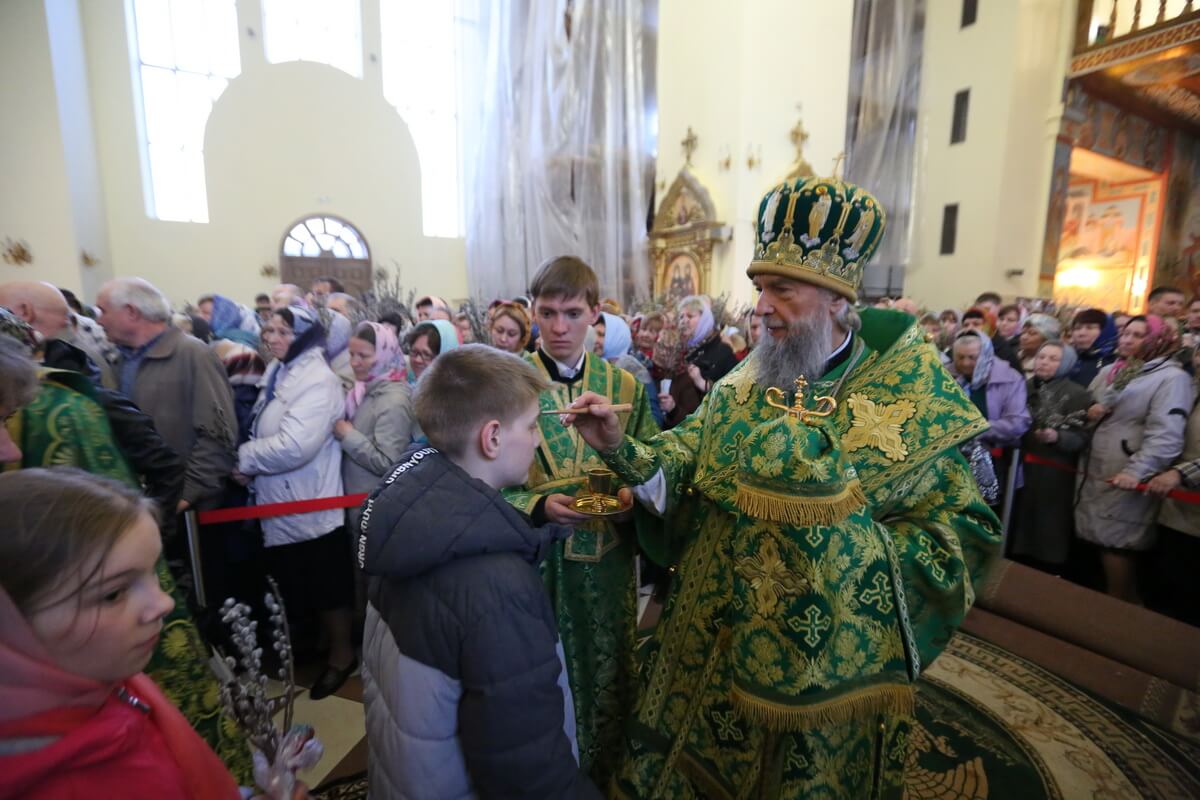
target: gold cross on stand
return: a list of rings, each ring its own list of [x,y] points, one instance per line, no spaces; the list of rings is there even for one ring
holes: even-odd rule
[[[814,397],[815,409],[808,409],[805,403],[808,392],[809,384],[805,376],[801,375],[794,381],[795,389],[792,405],[787,403],[786,393],[781,389],[774,387],[768,388],[765,393],[766,402],[773,407],[784,410],[788,415],[799,419],[807,424],[813,420],[831,416],[837,408],[837,401],[831,396],[822,396]]]
[[[695,134],[690,126],[688,126],[686,136],[681,142],[686,158],[686,166],[692,167],[692,155],[698,146],[698,138]]]
[[[798,119],[797,124],[789,131],[789,138],[796,151],[794,169],[786,176],[789,180],[813,175],[814,171],[810,164],[803,158],[803,151],[810,135],[804,128],[802,120]],[[798,112],[803,109],[799,102],[796,106]]]

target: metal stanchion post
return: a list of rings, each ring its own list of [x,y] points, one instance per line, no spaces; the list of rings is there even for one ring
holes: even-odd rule
[[[196,510],[189,509],[184,513],[187,543],[190,559],[195,594],[197,605],[201,608],[207,607],[206,595],[203,577],[203,570],[201,562],[201,549],[199,539],[199,529]]]
[[[1019,466],[1021,462],[1021,452],[1019,447],[1014,447],[1011,452],[1011,462],[1006,479],[1005,494],[1001,517],[1002,531],[1001,553],[1007,553],[1007,541],[1009,533],[1016,485]]]

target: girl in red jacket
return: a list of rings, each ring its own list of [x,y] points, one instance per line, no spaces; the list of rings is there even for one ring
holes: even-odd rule
[[[30,469],[0,474],[0,651],[0,800],[96,798],[230,800],[241,797],[238,786],[218,758],[142,671],[156,646],[164,617],[174,603],[160,588],[154,568],[162,547],[152,503],[113,481],[65,468],[52,470]]]

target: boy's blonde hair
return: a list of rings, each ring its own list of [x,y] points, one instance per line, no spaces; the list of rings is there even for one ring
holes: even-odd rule
[[[549,385],[533,366],[517,356],[483,344],[468,344],[438,356],[424,372],[418,382],[414,398],[414,409],[418,423],[432,446],[453,457],[462,457],[483,423],[493,419],[507,425],[528,408]]]

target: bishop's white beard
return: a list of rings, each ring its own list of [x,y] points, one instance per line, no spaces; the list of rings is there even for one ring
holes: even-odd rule
[[[833,323],[826,308],[818,308],[810,316],[798,319],[789,326],[787,336],[782,339],[777,339],[765,330],[754,352],[756,381],[761,388],[776,387],[788,392],[793,389],[795,379],[803,374],[810,382],[818,380],[824,372],[824,366],[832,351]]]

